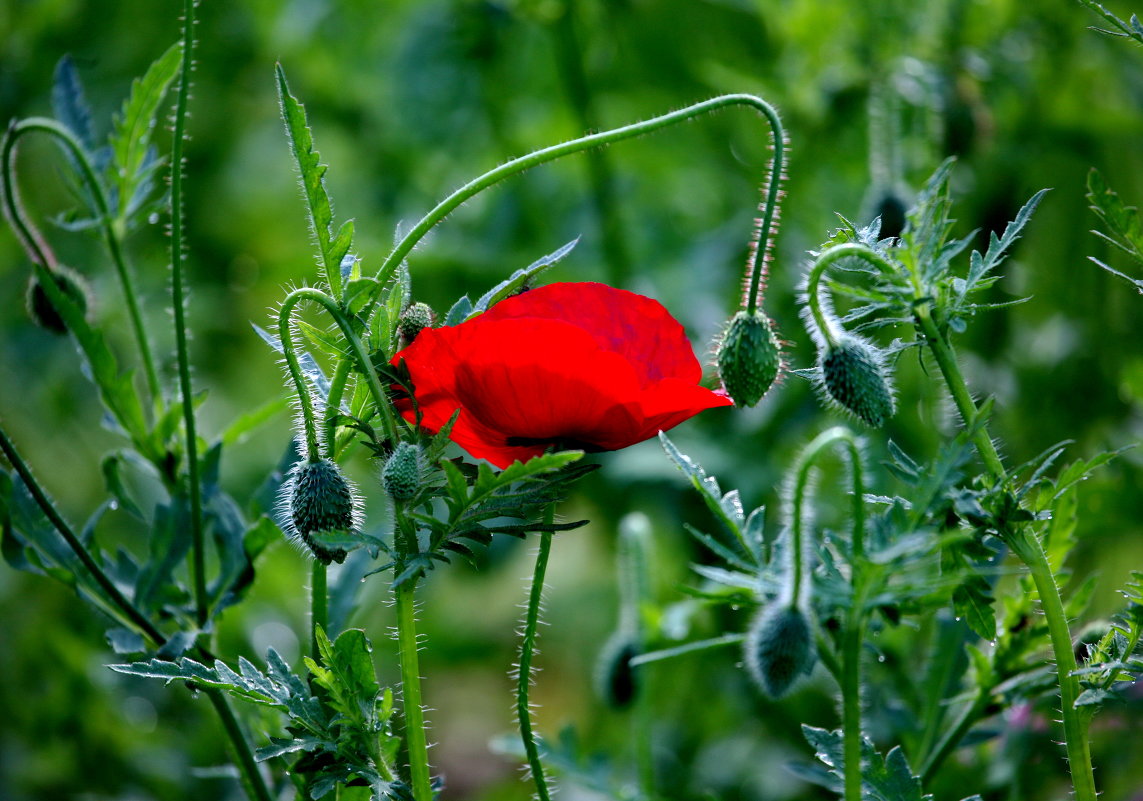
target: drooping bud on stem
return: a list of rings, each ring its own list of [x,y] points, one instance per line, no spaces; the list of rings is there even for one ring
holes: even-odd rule
[[[766,315],[760,309],[753,312],[740,311],[733,317],[720,343],[717,356],[719,374],[726,392],[737,405],[750,407],[757,404],[777,378],[782,368],[782,358],[780,344]]]
[[[639,693],[639,676],[630,661],[644,652],[642,608],[649,594],[649,576],[648,553],[650,546],[651,528],[649,519],[641,513],[633,513],[624,517],[620,524],[618,556],[619,618],[617,629],[609,638],[599,654],[594,677],[597,694],[610,708],[621,709],[629,707]]]
[[[53,304],[41,283],[37,274],[33,273],[29,280],[25,298],[27,310],[32,320],[42,328],[62,335],[67,333],[67,324]],[[77,272],[63,265],[57,265],[50,270],[54,281],[63,294],[77,305],[80,311],[86,314],[93,305],[93,294],[87,281]]]
[[[751,676],[766,693],[775,699],[786,694],[800,677],[812,673],[817,657],[812,628],[804,612],[797,606],[776,602],[768,605],[761,610],[750,627],[744,646],[744,660]]]
[[[835,343],[828,343],[819,351],[819,366],[821,387],[826,397],[872,428],[880,428],[895,412],[895,400],[892,386],[880,351],[864,339],[850,334],[842,334]]]
[[[287,533],[300,540],[311,552],[315,558],[327,564],[332,561],[343,562],[348,552],[336,543],[359,534],[359,503],[355,491],[336,463],[328,459],[310,460],[304,458],[294,465],[287,480],[284,484],[281,505]]]

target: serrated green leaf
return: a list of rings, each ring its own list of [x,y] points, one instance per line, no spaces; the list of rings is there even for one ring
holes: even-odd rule
[[[304,106],[290,93],[283,68],[279,63],[276,67],[281,114],[286,126],[307,203],[311,228],[318,243],[325,278],[335,299],[342,296],[341,260],[351,247],[352,226],[343,224],[335,238],[331,234],[333,215],[330,200],[324,184],[324,176],[328,166],[321,162],[319,153],[315,150],[312,134],[307,122]]]
[[[71,55],[64,55],[57,64],[54,75],[51,96],[53,112],[58,120],[70,130],[88,151],[95,150],[95,140],[93,131],[91,110],[85,96],[83,86]]]
[[[557,263],[570,253],[578,243],[579,236],[552,253],[545,256],[525,268],[518,270],[507,279],[499,284],[479,298],[467,316],[470,318],[486,310],[508,296],[521,289],[537,276]]]
[[[152,135],[157,126],[162,102],[182,63],[182,43],[176,43],[154,62],[143,76],[133,82],[130,95],[114,120],[110,139],[119,206],[118,217],[125,217],[129,203],[136,193],[136,186],[142,178]]]
[[[473,307],[471,302],[467,295],[464,295],[454,303],[446,315],[442,325],[445,326],[453,326],[458,325],[469,317]]]

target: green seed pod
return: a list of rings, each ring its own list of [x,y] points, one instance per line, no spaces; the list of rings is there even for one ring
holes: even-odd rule
[[[434,321],[434,314],[430,306],[422,302],[418,302],[409,305],[401,315],[398,325],[398,330],[405,346],[411,345],[419,333],[426,328],[431,327]]]
[[[66,323],[51,301],[40,282],[37,274],[33,273],[29,280],[25,297],[27,310],[32,320],[42,328],[64,336],[68,331]],[[86,314],[93,305],[92,292],[86,280],[77,272],[66,266],[58,265],[52,272],[58,288],[79,307],[80,311]]]
[[[328,459],[313,461],[303,459],[295,464],[283,489],[283,511],[288,514],[290,533],[304,543],[316,559],[327,564],[332,561],[342,563],[348,554],[344,548],[329,544],[330,540],[343,540],[358,533],[358,512],[359,504],[352,487],[336,463]]]
[[[872,428],[879,428],[895,413],[895,401],[892,387],[880,351],[863,339],[843,333],[835,345],[828,344],[819,352],[819,365],[821,385],[827,397]]]
[[[751,626],[744,644],[744,661],[752,678],[770,697],[779,698],[786,694],[801,675],[810,675],[816,663],[817,655],[811,627],[805,615],[798,607],[779,603],[774,603],[762,609]]]
[[[400,442],[386,462],[382,470],[381,477],[383,488],[395,501],[404,502],[412,499],[416,494],[420,486],[422,468],[421,461],[421,450],[418,445],[407,442]]]
[[[637,638],[621,629],[613,634],[601,649],[596,666],[594,677],[595,689],[601,700],[613,709],[623,709],[629,707],[636,697],[639,688],[635,669],[631,665],[631,660],[640,654]]]
[[[782,366],[780,344],[766,315],[760,311],[749,313],[740,310],[732,319],[725,332],[717,356],[719,374],[726,392],[737,405],[750,407],[757,404],[777,378]]]

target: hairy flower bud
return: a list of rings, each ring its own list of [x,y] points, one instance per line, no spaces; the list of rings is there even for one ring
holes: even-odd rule
[[[434,314],[430,306],[422,302],[416,302],[407,307],[401,315],[398,325],[398,330],[403,342],[406,347],[412,343],[421,331],[432,326],[434,319]]]
[[[633,658],[639,655],[640,651],[637,639],[634,635],[621,629],[613,634],[604,645],[599,655],[594,676],[594,681],[597,694],[612,709],[622,709],[630,706],[637,694],[638,688],[636,672],[630,663]]]
[[[766,315],[760,311],[749,313],[740,310],[732,319],[725,333],[718,351],[718,369],[725,390],[737,405],[750,407],[757,404],[776,379],[780,371],[782,362],[779,342]]]
[[[420,484],[422,467],[421,462],[421,450],[418,445],[407,442],[399,442],[382,469],[381,478],[384,489],[395,501],[402,502],[410,500],[415,496]]]
[[[799,677],[811,674],[817,658],[812,629],[804,613],[798,607],[781,603],[773,603],[762,610],[752,624],[744,644],[744,660],[751,676],[770,697],[778,698],[786,694]]]
[[[68,329],[66,323],[49,298],[36,273],[32,273],[26,291],[26,306],[30,317],[36,324],[45,329],[61,335],[66,334]],[[60,265],[51,270],[57,286],[85,314],[93,304],[92,292],[86,280],[77,272],[66,266]]]
[[[894,394],[880,351],[863,339],[843,333],[837,343],[823,347],[819,356],[820,379],[825,395],[872,428],[880,428],[895,412]]]
[[[283,511],[288,517],[289,533],[301,540],[318,560],[327,564],[332,561],[342,563],[348,554],[344,548],[329,543],[358,533],[358,503],[353,489],[336,463],[328,459],[313,461],[303,459],[295,464],[283,489]]]

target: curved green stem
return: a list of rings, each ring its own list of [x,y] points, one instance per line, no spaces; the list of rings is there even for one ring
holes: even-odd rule
[[[866,619],[864,606],[865,568],[864,530],[865,526],[864,497],[864,472],[858,439],[852,431],[843,427],[834,427],[819,434],[801,453],[796,469],[790,521],[793,557],[793,586],[789,603],[796,606],[801,602],[800,587],[806,572],[803,562],[805,551],[803,524],[805,498],[807,494],[811,467],[832,445],[841,444],[848,452],[851,470],[852,490],[852,518],[850,568],[853,597],[843,627],[840,675],[836,672],[841,694],[843,739],[844,801],[862,801],[862,782],[861,655]]]
[[[396,587],[397,626],[405,724],[405,733],[409,756],[410,782],[415,801],[433,801],[422,699],[415,612],[415,579],[411,579]]]
[[[549,529],[541,532],[527,608],[517,675],[516,708],[519,727],[537,797],[541,801],[550,801],[550,795],[533,728],[529,698],[532,664],[534,655],[545,574],[551,547],[552,533]],[[554,518],[554,506],[549,506],[545,514],[545,523],[550,524]]]
[[[308,392],[303,391],[305,386],[294,348],[289,326],[289,319],[294,307],[303,300],[311,300],[322,306],[333,318],[349,346],[351,355],[356,362],[359,371],[366,380],[378,414],[381,419],[385,437],[390,442],[395,442],[397,438],[396,423],[389,399],[381,385],[364,346],[338,303],[323,291],[308,286],[290,291],[279,310],[279,325],[281,342],[293,379],[301,397],[308,447],[311,435],[316,452],[316,426]]]
[[[801,451],[795,469],[795,478],[792,496],[789,523],[791,534],[791,547],[793,562],[793,580],[789,602],[797,606],[801,599],[801,586],[803,581],[805,541],[804,530],[804,507],[808,492],[810,471],[819,457],[832,445],[840,443],[846,448],[850,457],[853,492],[852,511],[851,547],[854,560],[864,557],[864,533],[865,525],[863,468],[858,438],[853,432],[843,426],[836,426],[821,433]]]
[[[1096,801],[1097,795],[1087,735],[1087,727],[1075,705],[1079,692],[1078,679],[1072,674],[1077,667],[1070,631],[1059,590],[1043,549],[1034,531],[1025,525],[1000,534],[1029,570],[1038,593],[1049,631],[1060,691],[1066,751],[1077,801]],[[976,426],[978,411],[961,372],[951,345],[933,320],[929,303],[918,300],[915,310],[915,322],[936,361],[965,426],[975,429],[973,441],[990,474],[998,484],[1008,478],[1005,469],[985,426]]]
[[[171,228],[172,302],[176,343],[176,353],[184,426],[193,554],[194,593],[199,626],[205,626],[209,615],[209,602],[206,585],[204,528],[195,413],[190,372],[186,313],[183,188],[184,168],[183,158],[194,44],[194,0],[184,0],[181,38],[182,56],[174,116],[171,169]]]
[[[473,196],[505,179],[534,167],[566,156],[652,132],[730,106],[747,106],[756,109],[766,117],[770,124],[774,154],[772,159],[771,174],[761,221],[756,230],[757,241],[751,263],[756,268],[761,267],[769,242],[777,206],[784,163],[785,145],[784,133],[776,110],[761,98],[744,94],[730,94],[717,97],[644,121],[590,135],[539,150],[496,167],[461,187],[442,201],[419,221],[400,241],[382,264],[376,276],[379,281],[386,282],[419,241],[449,214]],[[748,307],[753,311],[761,284],[761,270],[753,268]]]
[[[0,159],[2,166],[5,212],[16,230],[23,246],[33,260],[55,270],[57,263],[44,238],[27,218],[19,199],[14,162],[15,147],[19,138],[28,133],[38,132],[51,135],[67,150],[79,167],[84,181],[95,203],[103,236],[114,264],[127,306],[130,321],[143,366],[149,393],[156,402],[161,399],[161,389],[155,364],[143,322],[133,279],[122,250],[121,235],[115,224],[105,192],[86,150],[67,127],[52,119],[33,117],[14,123],[5,138]]]
[[[891,272],[896,271],[890,262],[865,245],[854,243],[844,243],[829,248],[818,255],[811,267],[806,281],[806,299],[815,325],[821,337],[828,346],[837,347],[839,332],[835,323],[824,313],[819,287],[821,279],[826,269],[842,259],[850,257],[860,258],[884,271]]]

